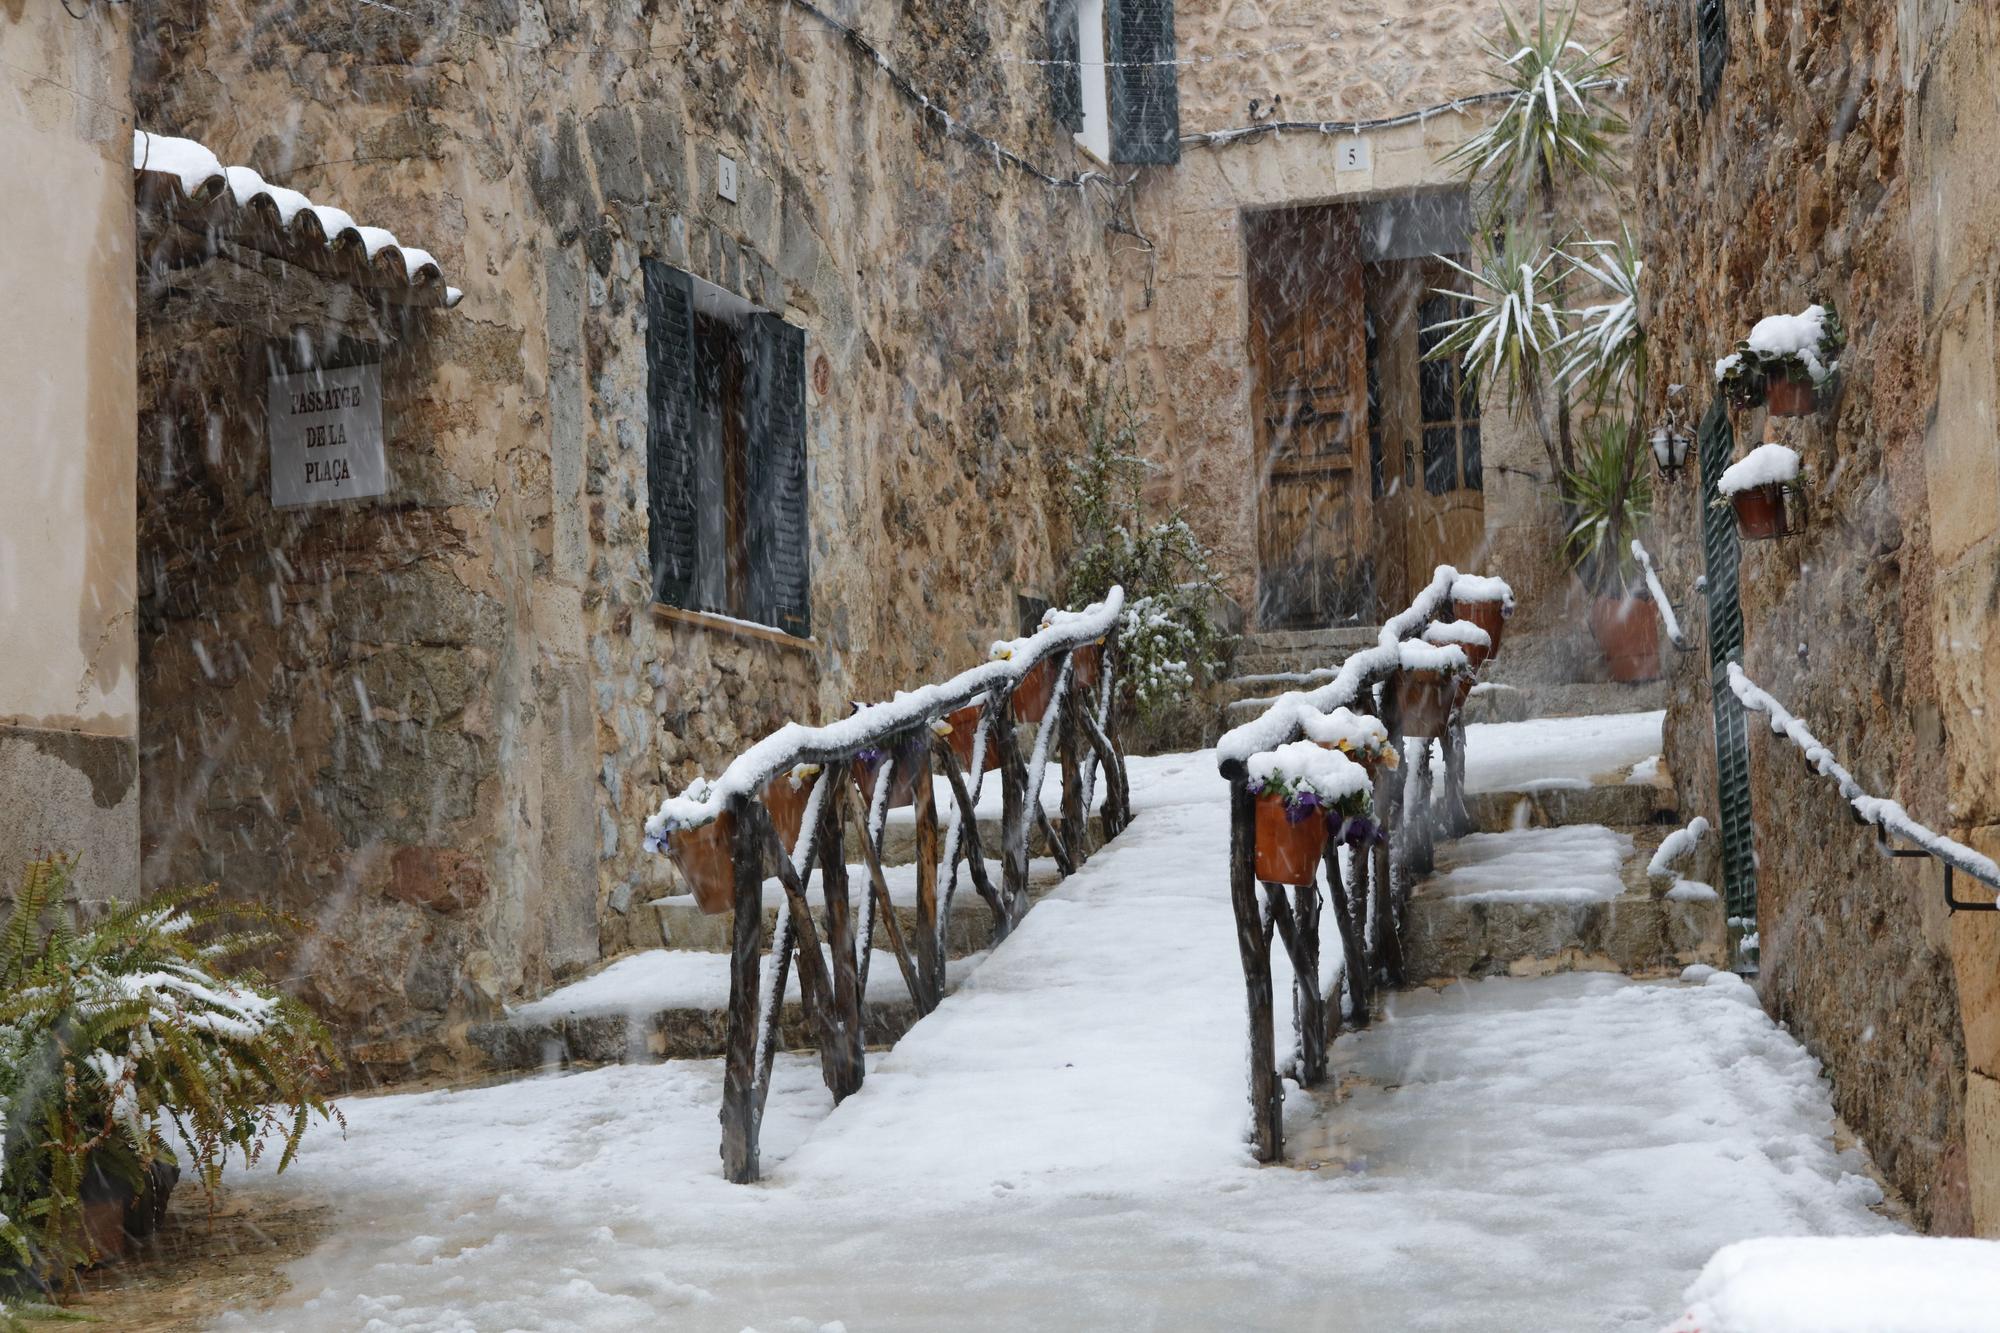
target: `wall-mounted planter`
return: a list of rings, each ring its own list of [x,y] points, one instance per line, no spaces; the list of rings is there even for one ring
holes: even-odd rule
[[[1328,820],[1323,806],[1312,806],[1295,819],[1284,795],[1273,792],[1255,797],[1255,868],[1257,879],[1272,883],[1307,886],[1315,885],[1328,836]]]
[[[1779,483],[1772,483],[1740,491],[1730,497],[1737,521],[1739,539],[1746,541],[1772,540],[1788,535],[1794,530],[1789,523],[1791,506],[1787,503],[1792,487]]]
[[[1783,444],[1765,443],[1725,470],[1717,481],[1718,503],[1726,501],[1735,511],[1740,539],[1747,541],[1771,540],[1798,532],[1803,525],[1804,505],[1797,484],[1801,466],[1798,453]]]
[[[1817,406],[1817,387],[1810,378],[1802,379],[1787,375],[1778,375],[1768,378],[1766,385],[1765,403],[1770,414],[1779,417],[1803,417],[1813,415]]]
[[[733,850],[735,819],[734,814],[724,813],[709,823],[690,829],[676,830],[668,838],[668,852],[674,864],[689,885],[701,912],[712,915],[731,911],[734,895]]]
[[[1771,315],[1759,320],[1745,339],[1714,365],[1715,380],[1731,402],[1742,409],[1765,405],[1773,417],[1809,416],[1817,410],[1820,389],[1834,379],[1845,344],[1844,330],[1835,310],[1815,303],[1800,313]]]
[[[1605,653],[1610,678],[1617,683],[1639,683],[1659,678],[1659,623],[1656,611],[1648,599],[1634,596],[1616,597],[1605,596],[1595,599],[1590,614],[1590,626],[1593,636]]]

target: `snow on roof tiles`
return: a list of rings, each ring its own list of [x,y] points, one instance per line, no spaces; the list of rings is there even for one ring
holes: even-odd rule
[[[414,303],[453,308],[463,296],[459,289],[444,284],[441,266],[427,250],[402,244],[390,230],[361,225],[346,211],[328,204],[316,204],[298,191],[270,184],[247,166],[224,166],[211,150],[196,141],[134,130],[133,167],[140,177],[155,180],[169,206],[191,204],[209,209],[210,217],[232,230],[253,231],[261,225],[283,243],[286,257],[323,272],[358,250],[363,285],[407,287]]]

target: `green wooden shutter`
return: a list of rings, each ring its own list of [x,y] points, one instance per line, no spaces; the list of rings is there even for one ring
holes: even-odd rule
[[[1173,164],[1180,159],[1176,48],[1172,0],[1107,0],[1108,85],[1112,160],[1119,164]]]
[[[1078,0],[1046,0],[1046,23],[1048,74],[1052,112],[1058,123],[1073,132],[1084,128],[1078,20]]]
[[[1718,478],[1732,461],[1734,443],[1724,400],[1718,395],[1700,427],[1699,442],[1702,489],[1711,693],[1716,742],[1718,797],[1727,915],[1753,930],[1757,912],[1757,876],[1749,765],[1748,730],[1743,707],[1728,683],[1728,665],[1741,661],[1744,633],[1739,580],[1740,547],[1733,511],[1727,504],[1718,505]]]
[[[761,312],[751,320],[751,423],[748,458],[750,594],[752,618],[802,637],[810,633],[810,540],[807,497],[804,333],[776,316]]]
[[[687,606],[696,571],[698,548],[696,464],[697,398],[693,291],[690,276],[650,258],[643,263],[648,381],[647,479],[650,565],[654,599],[672,606]]]
[[[1728,55],[1728,29],[1725,0],[1697,0],[1696,13],[1697,46],[1700,84],[1700,105],[1705,109],[1711,105],[1718,91]]]

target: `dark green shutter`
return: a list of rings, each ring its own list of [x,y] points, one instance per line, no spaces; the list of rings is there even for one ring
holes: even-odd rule
[[[1083,129],[1083,111],[1077,0],[1048,0],[1046,8],[1048,75],[1052,111],[1057,123],[1072,131]]]
[[[1757,877],[1749,766],[1748,732],[1744,709],[1728,683],[1728,666],[1741,661],[1744,633],[1739,580],[1740,547],[1733,510],[1726,504],[1719,504],[1718,478],[1733,460],[1734,443],[1724,400],[1718,395],[1700,427],[1699,445],[1702,487],[1711,694],[1716,742],[1718,797],[1727,916],[1754,931],[1757,912]]]
[[[696,429],[697,405],[693,292],[690,276],[650,258],[643,263],[648,381],[647,477],[650,569],[655,600],[679,607],[687,604],[696,569],[698,537],[696,513]]]
[[[806,455],[804,333],[773,315],[761,312],[751,320],[751,423],[747,474],[749,484],[748,543],[752,618],[802,637],[810,633],[810,563]]]
[[[1700,85],[1700,105],[1705,109],[1711,105],[1718,91],[1728,54],[1728,27],[1724,0],[1696,0],[1696,22]]]
[[[1180,159],[1176,48],[1172,0],[1107,0],[1108,85],[1112,160],[1119,164],[1173,164]]]

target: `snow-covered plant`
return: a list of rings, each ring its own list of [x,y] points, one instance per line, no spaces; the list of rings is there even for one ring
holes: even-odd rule
[[[1519,202],[1534,193],[1552,193],[1555,185],[1582,178],[1608,181],[1619,172],[1614,143],[1628,128],[1611,104],[1618,58],[1573,40],[1577,16],[1575,8],[1551,20],[1546,3],[1538,3],[1534,27],[1528,28],[1503,4],[1504,41],[1484,45],[1509,96],[1503,110],[1483,129],[1446,158],[1486,186],[1489,227]]]
[[[1603,423],[1585,448],[1580,466],[1565,477],[1565,502],[1572,516],[1563,551],[1586,587],[1599,596],[1625,596],[1642,581],[1630,544],[1650,515],[1652,474],[1647,464],[1649,453],[1639,434],[1625,421],[1614,420]]]
[[[1303,739],[1252,757],[1247,766],[1247,787],[1252,795],[1278,797],[1284,804],[1288,820],[1296,824],[1316,814],[1353,818],[1367,815],[1372,808],[1372,786],[1364,770],[1345,755]]]
[[[1502,386],[1511,409],[1519,414],[1524,408],[1547,442],[1551,437],[1544,389],[1564,334],[1548,271],[1556,256],[1538,249],[1523,231],[1509,226],[1500,245],[1489,253],[1477,271],[1448,258],[1444,260],[1464,279],[1462,291],[1439,290],[1469,308],[1467,312],[1424,329],[1426,333],[1442,335],[1427,355],[1427,359],[1460,358],[1465,374],[1482,393],[1489,386]]]
[[[1765,387],[1772,379],[1786,378],[1823,386],[1834,374],[1845,346],[1845,331],[1834,308],[1815,303],[1796,315],[1770,315],[1758,321],[1746,338],[1738,342],[1733,352],[1716,362],[1715,379],[1732,401],[1741,406],[1753,406],[1762,401]]]
[[[1102,600],[1114,585],[1124,587],[1127,599],[1119,630],[1121,681],[1141,719],[1156,718],[1184,701],[1216,673],[1229,638],[1213,613],[1219,590],[1207,548],[1177,511],[1151,517],[1142,494],[1148,466],[1140,453],[1141,422],[1131,398],[1124,396],[1094,403],[1087,413],[1085,450],[1071,465],[1067,502],[1073,546],[1066,560],[1064,599],[1072,607]]]
[[[273,1145],[282,1145],[279,1171],[293,1159],[312,1116],[338,1121],[321,1088],[337,1065],[323,1027],[298,1003],[264,986],[239,960],[277,941],[280,917],[214,902],[215,886],[173,891],[111,908],[86,930],[73,929],[62,917],[75,859],[50,857],[29,863],[0,938],[0,1294],[10,1285],[60,1286],[74,1265],[90,1258],[80,1199],[86,1175],[99,1174],[143,1192],[156,1162],[173,1163],[213,1190],[232,1149],[254,1164]]]
[[[1618,241],[1585,240],[1575,253],[1563,253],[1571,272],[1594,281],[1610,299],[1568,312],[1574,325],[1562,340],[1562,357],[1558,372],[1565,391],[1588,399],[1600,410],[1608,402],[1622,406],[1629,401],[1635,418],[1640,406],[1635,396],[1644,393],[1647,343],[1639,317],[1640,284],[1645,266],[1628,227]]]
[[[1328,747],[1356,761],[1393,769],[1400,763],[1397,747],[1391,742],[1385,725],[1373,716],[1355,713],[1346,707],[1337,707],[1330,713],[1306,712],[1301,719],[1301,729],[1306,739],[1324,747]]]
[[[1714,503],[1718,506],[1728,506],[1736,494],[1770,485],[1780,485],[1798,480],[1801,469],[1801,460],[1796,450],[1780,443],[1768,442],[1758,446],[1723,471],[1717,482],[1718,497]]]

